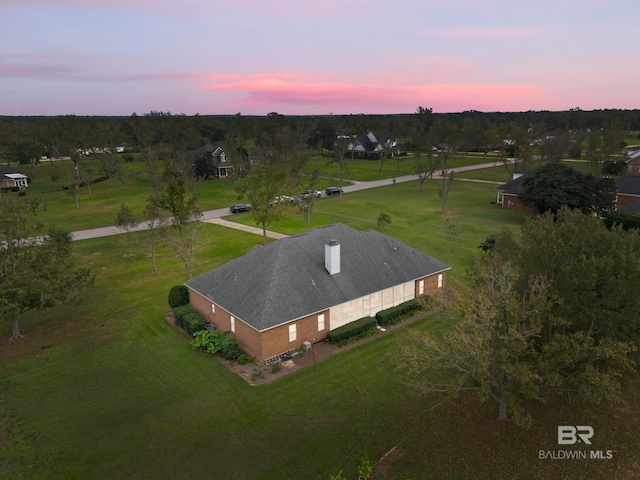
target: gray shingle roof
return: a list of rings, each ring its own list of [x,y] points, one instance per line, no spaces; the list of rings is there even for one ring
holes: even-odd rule
[[[615,181],[617,188],[618,194],[640,195],[640,176],[624,176],[616,179]]]
[[[10,177],[7,177],[6,174],[21,174],[23,173],[19,171],[14,168],[7,166],[0,166],[0,178],[3,179],[10,179]]]
[[[536,171],[535,169],[524,169],[513,173],[518,173],[521,175],[519,177],[512,180],[497,188],[500,191],[507,194],[518,195],[522,188],[522,183],[525,179],[535,175]]]
[[[256,246],[245,255],[186,282],[187,286],[215,303],[257,330],[262,331],[396,285],[449,269],[449,266],[374,230],[359,231],[342,224],[330,226],[318,228],[304,234],[279,240],[264,247]],[[330,240],[336,240],[340,243],[341,272],[331,276],[325,269],[325,246]]]

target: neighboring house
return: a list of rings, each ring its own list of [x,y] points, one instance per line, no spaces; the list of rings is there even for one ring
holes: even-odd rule
[[[227,160],[226,151],[221,147],[210,144],[206,144],[190,153],[195,157],[199,157],[204,156],[212,161],[215,171],[215,177],[227,177],[233,173],[234,166]]]
[[[396,140],[392,138],[390,132],[386,131],[379,131],[369,130],[360,140],[364,147],[368,157],[375,157],[379,158],[385,155],[389,157],[396,157],[399,153],[399,149]]]
[[[616,204],[618,209],[619,209],[640,200],[640,175],[628,175],[616,179],[615,181],[617,189]]]
[[[518,197],[519,194],[522,188],[522,183],[525,179],[535,175],[536,169],[527,169],[514,172],[512,180],[497,188],[497,198],[496,203],[505,208],[531,212],[535,211],[535,209],[525,206]]]
[[[0,188],[16,188],[24,189],[28,187],[28,177],[17,170],[11,167],[5,166],[0,166]]]
[[[640,214],[640,200],[636,200],[636,201],[626,205],[619,208],[618,209],[619,211],[628,212],[626,213]]]
[[[366,316],[374,316],[377,312],[422,295],[433,294],[444,286],[446,272],[449,266],[376,231],[358,231],[342,224],[315,229],[300,235],[279,240],[265,246],[256,246],[244,256],[187,281],[185,285],[190,289],[190,305],[219,331],[230,331],[243,351],[261,362],[270,362],[301,349],[306,342],[314,343],[324,339],[329,331]]]
[[[367,133],[357,138],[354,136],[339,136],[336,138],[335,147],[344,149],[348,154],[358,158],[380,158],[385,155],[389,157],[396,157],[399,153],[399,149],[397,141],[391,137],[390,133],[386,131],[379,131],[369,130]]]
[[[622,159],[626,162],[627,168],[626,175],[633,176],[640,176],[640,149],[631,150],[629,149],[627,155],[627,156]]]
[[[366,156],[366,152],[364,147],[359,139],[358,139],[353,136],[343,135],[337,137],[334,145],[334,149],[339,149],[345,152],[345,155],[350,157],[352,155],[357,158],[362,158]]]

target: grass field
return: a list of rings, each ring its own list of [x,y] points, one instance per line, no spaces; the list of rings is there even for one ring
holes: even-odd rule
[[[388,158],[381,164],[381,160],[354,158],[356,159],[346,158],[344,162],[343,173],[343,178],[359,181],[372,181],[414,174],[415,158],[410,155],[405,157],[393,158]],[[321,176],[339,179],[339,167],[332,157],[323,157],[317,156],[310,159],[305,170],[308,174],[315,167],[319,167]],[[452,168],[492,162],[495,157],[491,155],[486,157],[482,154],[458,154],[448,160],[448,167]]]
[[[123,235],[73,243],[75,253],[98,274],[95,287],[88,291],[82,304],[26,314],[21,326],[26,338],[10,343],[10,325],[0,324],[0,478],[85,479],[318,479],[325,480],[342,470],[346,478],[357,478],[356,467],[364,455],[376,462],[391,451],[377,466],[374,479],[424,479],[637,478],[639,459],[637,384],[632,382],[626,394],[628,406],[594,407],[555,401],[532,405],[535,423],[529,431],[495,421],[496,409],[491,403],[481,405],[466,394],[431,411],[438,399],[414,396],[406,386],[404,372],[395,366],[394,353],[402,339],[403,329],[379,336],[305,369],[259,387],[251,387],[217,360],[190,349],[187,338],[164,320],[168,288],[186,280],[186,271],[169,250],[161,249],[158,256],[159,273],[151,273],[151,261]],[[393,220],[386,233],[453,266],[452,276],[462,277],[481,241],[504,226],[516,230],[525,220],[521,213],[503,210],[490,203],[495,200],[495,185],[457,182],[442,215],[435,181],[430,181],[420,195],[416,181],[320,200],[314,211],[313,226],[342,222],[359,229],[374,228],[378,212],[385,211]],[[262,237],[203,223],[195,270],[196,275],[245,253]],[[593,449],[614,452],[611,460],[540,460],[539,451],[557,451],[557,425],[593,425],[595,432]],[[305,230],[305,220],[293,210],[290,217],[269,227],[290,235]],[[427,317],[404,328],[440,329],[444,326]],[[60,212],[49,209],[43,217],[57,222]],[[246,213],[232,219],[252,223]]]

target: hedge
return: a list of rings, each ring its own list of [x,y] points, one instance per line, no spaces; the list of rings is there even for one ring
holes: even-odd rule
[[[177,325],[183,329],[192,336],[196,331],[203,330],[205,326],[205,322],[201,315],[189,305],[184,305],[173,309],[174,317]]]
[[[228,337],[223,340],[220,354],[227,360],[233,360],[237,359],[242,353],[240,349],[237,340],[234,338]]]
[[[392,325],[396,323],[406,315],[421,309],[421,305],[417,299],[412,299],[396,306],[381,311],[376,314],[376,319],[379,325]]]
[[[368,330],[376,327],[376,320],[371,317],[364,317],[355,321],[354,321],[330,331],[327,335],[328,340],[333,343],[337,343]]]
[[[182,317],[183,328],[192,336],[196,332],[204,329],[205,322],[201,315],[196,311],[192,311]]]

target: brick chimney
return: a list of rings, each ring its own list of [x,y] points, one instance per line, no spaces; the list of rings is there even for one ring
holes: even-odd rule
[[[325,246],[325,267],[331,276],[340,272],[340,245],[337,240],[330,240]]]

